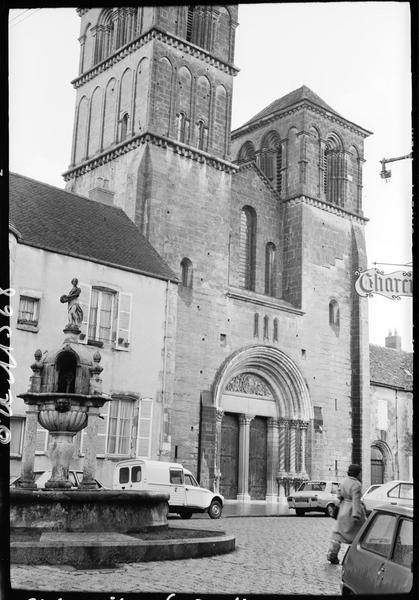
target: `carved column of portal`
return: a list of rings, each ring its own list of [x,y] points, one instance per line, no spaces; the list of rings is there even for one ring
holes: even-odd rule
[[[296,438],[297,420],[289,420],[290,436],[290,454],[289,452],[290,459],[289,470],[292,477],[296,472]]]
[[[250,502],[250,496],[248,492],[249,474],[249,457],[250,435],[250,423],[253,417],[254,416],[245,415],[241,414],[239,417],[239,461],[238,484],[238,492],[237,499],[243,502]]]
[[[300,471],[303,478],[307,478],[306,466],[305,462],[306,450],[306,439],[308,426],[308,422],[300,421],[299,425],[300,427],[301,442],[300,455]]]
[[[277,499],[277,481],[276,481],[279,462],[279,424],[277,419],[269,418],[267,422],[267,483],[266,502],[275,502]]]
[[[220,491],[220,480],[222,475],[221,470],[221,440],[222,422],[224,411],[218,408],[216,411],[216,423],[215,446],[215,460],[214,483],[214,492],[219,493]]]
[[[279,496],[283,498],[286,494],[285,480],[286,474],[286,451],[287,429],[287,421],[283,418],[278,418],[279,436],[279,446],[278,451],[279,461],[278,482],[279,480]]]

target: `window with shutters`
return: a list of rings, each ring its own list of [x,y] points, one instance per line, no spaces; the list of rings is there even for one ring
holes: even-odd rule
[[[271,296],[275,296],[275,273],[276,253],[276,249],[275,245],[271,242],[266,244],[265,253],[265,294]]]
[[[150,457],[151,455],[152,420],[153,406],[153,402],[151,398],[142,398],[139,403],[139,418],[137,440],[137,447],[136,454],[140,457]]]
[[[49,435],[48,431],[44,428],[38,423],[37,428],[36,435],[36,439],[35,454],[46,454],[48,449]]]
[[[110,403],[109,417],[108,422],[107,449],[106,447],[107,454],[124,455],[131,456],[132,427],[133,429],[134,409],[135,402],[131,399],[114,399]]]
[[[187,10],[186,39],[186,40],[192,42],[193,32],[194,9],[194,7],[193,6],[188,6]]]
[[[256,214],[253,208],[249,207],[244,207],[241,211],[240,220],[239,275],[239,283],[240,287],[254,291],[255,277],[255,250],[256,218]]]
[[[14,417],[14,416],[10,418],[10,432],[11,436],[10,443],[10,456],[21,456],[22,454],[24,436],[25,426],[25,417]]]
[[[132,303],[132,294],[110,289],[78,282],[81,289],[79,300],[83,313],[83,321],[80,328],[81,329],[80,342],[102,346],[107,342],[113,342],[115,349],[129,350]]]

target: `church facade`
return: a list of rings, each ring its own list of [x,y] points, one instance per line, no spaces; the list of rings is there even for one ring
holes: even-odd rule
[[[362,190],[363,140],[371,133],[338,114],[305,85],[276,101],[240,128],[231,133],[231,107],[233,80],[238,71],[234,63],[234,41],[238,15],[237,5],[78,9],[81,21],[79,75],[72,81],[77,93],[71,164],[64,175],[68,191],[121,207],[179,278],[173,394],[168,408],[169,458],[181,462],[196,472],[201,484],[221,491],[227,499],[277,501],[305,478],[343,478],[351,461],[364,465],[363,483],[368,485],[370,457],[369,382],[367,300],[359,297],[354,288],[355,269],[366,267]]]

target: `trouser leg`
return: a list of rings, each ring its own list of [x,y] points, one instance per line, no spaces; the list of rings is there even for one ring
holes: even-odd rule
[[[341,541],[339,533],[335,532],[333,532],[331,536],[328,550],[327,554],[327,558],[330,562],[334,562],[338,560],[338,556],[341,546]]]

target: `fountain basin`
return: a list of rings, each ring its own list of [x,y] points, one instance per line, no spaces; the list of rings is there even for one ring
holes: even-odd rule
[[[10,489],[10,521],[11,533],[25,530],[79,532],[117,532],[122,533],[143,531],[152,528],[167,528],[168,495],[157,492],[98,490],[68,490],[44,490]]]

